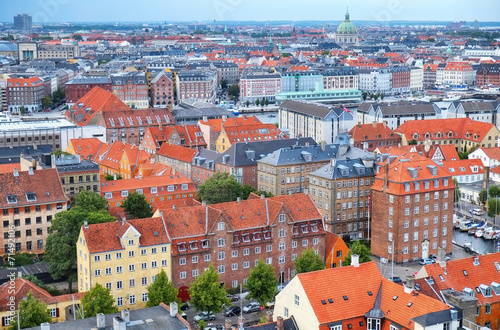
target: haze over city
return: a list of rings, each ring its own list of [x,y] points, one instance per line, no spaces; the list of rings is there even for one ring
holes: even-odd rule
[[[57,0],[25,0],[21,1],[2,1],[0,17],[0,21],[9,21],[13,15],[21,12],[32,15],[34,22],[80,21],[105,22],[138,21],[209,21],[213,20],[242,21],[266,21],[283,20],[300,21],[305,20],[340,21],[348,6],[354,20],[395,21],[401,20],[424,21],[475,21],[499,21],[500,2],[496,0],[484,0],[478,5],[466,0],[447,0],[439,1],[427,0],[417,1],[395,0],[368,0],[348,1],[316,0],[312,2],[293,0],[197,0],[177,1],[155,0],[140,1],[126,0],[111,0],[103,1],[97,0],[79,1]]]

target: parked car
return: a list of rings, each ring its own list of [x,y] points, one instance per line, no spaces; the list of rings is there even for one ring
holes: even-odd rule
[[[243,307],[243,312],[246,313],[250,313],[255,312],[260,310],[260,306],[258,302],[250,302],[249,304]]]
[[[479,216],[483,214],[483,211],[481,209],[477,208],[470,210],[471,214],[473,215],[477,215]]]
[[[233,306],[224,312],[224,316],[228,317],[233,316],[238,316],[241,312],[241,310],[239,306]]]
[[[429,257],[434,260],[435,263],[437,260],[437,255],[434,254]],[[444,261],[449,261],[452,259],[448,256],[445,256],[444,259]]]
[[[207,321],[211,320],[215,320],[215,316],[211,311],[209,312],[203,311],[193,317],[193,319],[195,322],[199,322],[201,320]]]
[[[423,258],[425,259],[420,259],[419,264],[422,265],[426,265],[431,264],[435,262],[436,261],[431,258]]]
[[[274,309],[275,302],[274,300],[269,302],[268,301],[265,305],[265,308],[272,309]]]
[[[399,277],[392,277],[389,279],[395,283],[401,283],[402,281],[403,280]]]
[[[190,306],[189,305],[186,301],[182,306],[181,304],[180,310],[184,311],[189,309]]]
[[[240,300],[238,299],[240,298],[236,295],[228,294],[227,296],[230,300],[232,302]]]

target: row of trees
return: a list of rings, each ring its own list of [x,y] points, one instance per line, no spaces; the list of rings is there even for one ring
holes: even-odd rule
[[[372,100],[373,98],[376,102],[380,97],[380,100],[383,100],[385,98],[385,94],[383,93],[371,93],[364,91],[363,90],[362,95],[363,100],[366,100],[369,96]]]
[[[65,92],[62,88],[58,87],[56,91],[51,95],[53,96],[47,95],[45,95],[41,100],[41,104],[43,109],[45,109],[49,108],[54,104],[56,104],[65,98]]]

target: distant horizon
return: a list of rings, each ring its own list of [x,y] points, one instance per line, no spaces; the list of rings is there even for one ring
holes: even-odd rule
[[[495,22],[500,21],[500,0],[484,0],[472,6],[468,0],[421,0],[417,2],[409,2],[405,0],[343,0],[315,0],[313,4],[295,0],[191,0],[176,2],[161,0],[147,0],[140,2],[133,0],[88,0],[84,2],[76,2],[69,0],[25,0],[21,1],[2,1],[2,10],[0,14],[0,22],[12,22],[15,15],[25,13],[33,17],[33,23],[64,22],[73,22],[77,23],[92,22],[210,22],[214,20],[227,22],[252,21],[258,22],[279,21],[290,21],[294,22],[307,21],[342,21],[348,7],[352,21],[376,21],[382,23],[404,21],[475,22]]]

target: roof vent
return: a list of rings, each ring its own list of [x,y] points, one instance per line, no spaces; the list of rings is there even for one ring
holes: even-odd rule
[[[154,236],[158,236],[159,235],[157,231],[155,231],[154,234]]]
[[[398,296],[394,296],[393,299],[394,301],[398,299]]]
[[[475,257],[473,261],[473,263],[476,267],[477,266],[481,263],[479,263],[479,258],[477,257]]]

